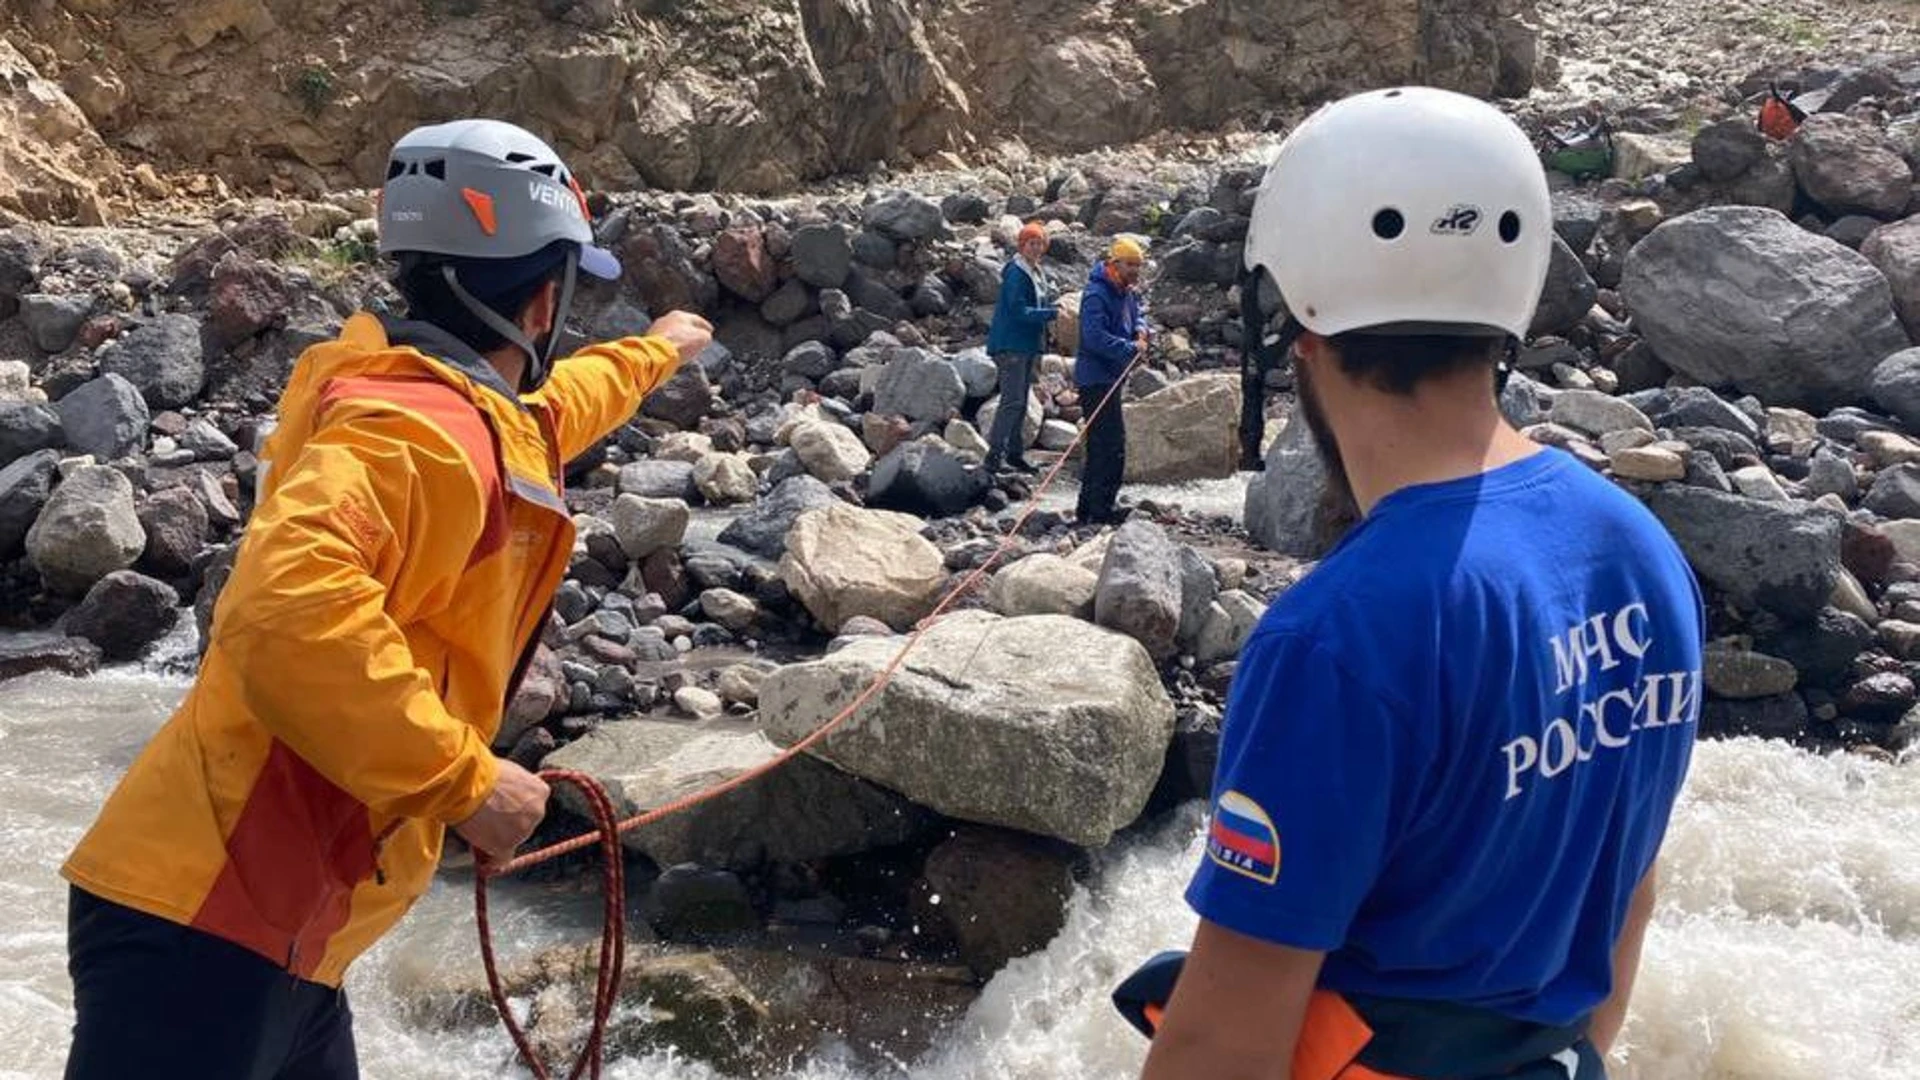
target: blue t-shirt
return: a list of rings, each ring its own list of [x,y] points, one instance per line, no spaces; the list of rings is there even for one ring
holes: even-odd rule
[[[1203,919],[1262,940],[1328,954],[1320,985],[1336,991],[1466,1004],[1545,1024],[1568,1024],[1599,1005],[1611,991],[1611,955],[1635,888],[1655,857],[1689,762],[1701,698],[1702,601],[1693,575],[1674,542],[1644,506],[1569,456],[1550,449],[1476,477],[1406,488],[1389,495],[1320,565],[1272,606],[1244,648],[1227,707],[1206,856],[1187,896]]]

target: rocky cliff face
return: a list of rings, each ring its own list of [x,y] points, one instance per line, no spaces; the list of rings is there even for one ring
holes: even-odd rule
[[[972,159],[1019,152],[1022,144],[1055,153],[1135,140],[1162,129],[1209,129],[1245,123],[1360,85],[1420,79],[1480,94],[1524,94],[1533,74],[1532,0],[1141,0],[1123,5],[1106,0],[564,0],[189,0],[161,5],[124,0],[24,0],[0,18],[0,210],[36,217],[97,219],[116,203],[169,191],[161,177],[200,174],[239,188],[305,195],[374,183],[391,139],[417,123],[473,113],[515,118],[558,142],[597,186],[776,192],[821,176],[954,151]],[[109,152],[159,170],[149,178],[88,167]]]

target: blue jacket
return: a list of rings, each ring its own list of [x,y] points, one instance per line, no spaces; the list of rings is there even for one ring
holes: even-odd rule
[[[1037,284],[1019,259],[1015,258],[1006,264],[986,346],[989,354],[1008,353],[1037,354],[1043,351],[1044,328],[1058,315],[1056,307],[1040,305]]]
[[[1075,383],[1083,386],[1116,382],[1135,354],[1135,337],[1145,329],[1139,296],[1133,290],[1124,290],[1107,276],[1105,260],[1095,262],[1081,300],[1079,344],[1075,367]]]

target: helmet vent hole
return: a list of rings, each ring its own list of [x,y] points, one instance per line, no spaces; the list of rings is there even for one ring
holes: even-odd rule
[[[506,155],[505,160],[516,164],[528,162],[535,160],[535,156],[521,152],[511,152]]]
[[[532,166],[532,171],[540,173],[550,178],[554,177],[557,166],[553,163],[547,163],[539,165]]]
[[[1399,238],[1405,230],[1405,220],[1400,211],[1390,208],[1386,208],[1377,212],[1372,221],[1373,231],[1378,238],[1390,241]]]
[[[1522,229],[1520,217],[1516,212],[1509,210],[1501,216],[1498,227],[1499,235],[1504,242],[1510,244],[1514,243],[1519,239]]]
[[[1386,92],[1384,96],[1388,99],[1402,97],[1402,91],[1398,89],[1394,89]]]
[[[445,159],[434,159],[426,163],[424,167],[425,173],[435,179],[444,182],[445,178]]]
[[[406,173],[408,167],[406,162],[396,160],[390,163],[386,178],[390,181]]]

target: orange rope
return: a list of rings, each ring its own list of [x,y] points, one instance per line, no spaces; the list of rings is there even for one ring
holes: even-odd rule
[[[617,828],[620,833],[651,824],[723,795],[771,772],[818,743],[844,724],[869,700],[886,687],[928,626],[975,586],[995,564],[1012,549],[1024,524],[1039,507],[1040,497],[1050,488],[1074,449],[1084,440],[1087,428],[1083,427],[1034,489],[1024,509],[989,557],[952,588],[926,617],[919,621],[883,670],[851,703],[795,744],[760,765],[710,787],[620,821]],[[510,874],[586,848],[596,841],[598,833],[588,833],[523,854],[489,869],[493,876]],[[1087,418],[1090,422],[1119,391],[1140,359],[1137,355]]]
[[[608,1019],[617,1000],[623,965],[625,892],[618,835],[713,800],[775,770],[828,737],[889,683],[927,628],[982,579],[992,566],[1012,549],[1025,525],[1100,411],[1108,407],[1144,354],[1139,352],[1087,417],[1089,425],[1082,427],[1030,495],[1024,509],[989,556],[943,596],[930,613],[918,622],[882,671],[849,704],[801,740],[760,765],[707,788],[615,823],[610,799],[595,781],[581,774],[553,771],[541,773],[550,780],[571,783],[583,792],[597,827],[594,831],[529,852],[501,863],[476,862],[475,900],[477,928],[493,1001],[522,1059],[539,1080],[548,1080],[549,1072],[536,1059],[524,1031],[512,1015],[496,968],[487,900],[487,882],[600,843],[603,851],[607,912],[596,979],[595,1003],[589,1036],[569,1077],[599,1077]]]

